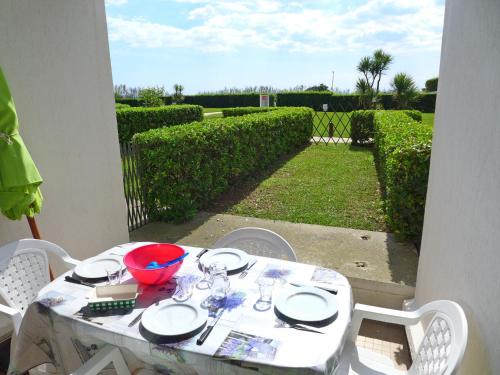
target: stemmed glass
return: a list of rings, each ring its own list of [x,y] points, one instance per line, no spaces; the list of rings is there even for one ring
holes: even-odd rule
[[[200,262],[200,266],[202,269],[203,273],[203,277],[196,285],[197,288],[202,290],[210,288],[209,287],[210,269],[209,265],[204,264]]]

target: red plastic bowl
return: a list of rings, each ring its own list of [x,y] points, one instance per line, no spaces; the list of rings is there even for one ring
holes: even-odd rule
[[[181,247],[171,244],[152,244],[139,247],[127,253],[124,258],[124,263],[131,274],[139,283],[154,285],[166,283],[178,271],[182,264],[182,260],[170,266],[158,269],[145,269],[149,262],[156,261],[161,264],[182,256],[186,252]]]

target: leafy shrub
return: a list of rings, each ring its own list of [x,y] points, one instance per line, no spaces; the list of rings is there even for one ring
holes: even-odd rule
[[[351,115],[350,123],[351,127],[351,138],[353,144],[365,144],[373,142],[374,136],[374,114],[379,111],[371,110],[360,110],[358,111],[353,111]],[[422,113],[416,110],[406,110],[402,111],[385,111],[396,113],[400,112],[405,114],[414,120],[418,122],[422,122]]]
[[[351,138],[353,144],[362,144],[370,142],[373,138],[374,134],[373,123],[373,119],[375,112],[374,110],[360,110],[358,111],[353,111],[351,117],[350,123],[351,127]]]
[[[428,92],[436,92],[438,88],[438,77],[437,77],[429,79],[425,83],[425,90]]]
[[[238,107],[236,108],[232,108],[222,109],[223,118],[224,117],[232,117],[241,116],[253,113],[264,112],[268,112],[268,111],[277,109],[277,107]]]
[[[159,107],[164,105],[164,101],[163,101],[162,97],[164,97],[166,93],[164,87],[150,87],[148,88],[144,88],[139,91],[139,97],[142,101],[145,107]]]
[[[239,107],[260,106],[260,94],[200,94],[198,95],[186,95],[184,98],[184,103],[200,105],[207,108],[228,108]],[[270,106],[274,106],[275,96],[271,94],[270,97]]]
[[[202,107],[194,105],[171,105],[166,106],[151,108],[138,107],[134,108],[129,108],[118,110],[116,112],[118,128],[118,133],[120,142],[127,142],[131,140],[133,135],[150,129],[188,123],[195,121],[199,121],[203,119],[203,111]]]
[[[141,99],[135,98],[118,98],[114,101],[118,104],[125,104],[131,107],[139,107],[143,106],[143,103]]]
[[[435,111],[436,99],[436,93],[421,93],[417,98],[416,103],[414,107],[422,112],[427,113],[434,113]]]
[[[128,108],[132,107],[131,106],[127,104],[119,103],[115,103],[115,109],[118,110]]]
[[[374,115],[375,158],[379,175],[379,179],[383,190],[384,206],[389,227],[400,239],[420,241],[422,232],[429,168],[432,143],[432,126],[423,124],[416,121],[403,111],[377,111]]]
[[[133,136],[133,142],[140,148],[139,166],[145,181],[145,202],[149,215],[156,219],[179,222],[190,218],[200,209],[208,204],[234,182],[268,166],[280,157],[308,143],[312,134],[313,124],[313,112],[306,108],[285,108],[263,113],[256,113],[245,116],[211,119],[184,125],[150,130]]]

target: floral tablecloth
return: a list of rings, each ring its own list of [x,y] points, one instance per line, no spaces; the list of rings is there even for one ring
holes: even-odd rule
[[[113,315],[90,318],[83,313],[91,288],[66,282],[63,275],[41,290],[35,302],[31,304],[25,314],[11,359],[9,375],[20,374],[42,363],[52,363],[60,374],[69,374],[90,358],[103,346],[109,344],[119,346],[132,374],[252,374],[256,372],[263,374],[332,374],[337,366],[350,322],[352,307],[352,291],[347,279],[334,271],[309,265],[256,256],[257,262],[245,278],[239,280],[238,275],[230,276],[231,288],[224,314],[210,335],[202,346],[196,345],[197,336],[187,340],[171,344],[157,344],[150,342],[142,335],[139,323],[129,328],[128,324],[145,308],[159,298],[169,298],[175,290],[175,279],[162,286],[143,287],[136,309],[127,315]],[[317,329],[325,334],[320,334],[283,327],[272,308],[264,312],[256,311],[253,306],[260,295],[256,281],[263,274],[277,279],[274,297],[287,288],[295,288],[287,282],[299,282],[337,289],[338,315],[330,325]],[[183,246],[190,254],[185,260],[178,274],[202,276],[195,263],[196,255],[203,249]],[[115,247],[104,252],[119,256],[144,243],[132,243]],[[191,301],[200,302],[209,294],[208,290],[195,289]],[[124,274],[123,282],[134,282],[130,275]]]

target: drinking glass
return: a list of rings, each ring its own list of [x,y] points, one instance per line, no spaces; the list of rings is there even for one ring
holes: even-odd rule
[[[272,302],[272,297],[275,280],[272,278],[266,277],[262,277],[257,280],[259,287],[260,296],[259,300],[255,303],[254,308],[259,311],[264,311],[268,310],[271,306]]]
[[[207,308],[212,305],[214,305],[222,307],[229,291],[230,285],[229,279],[227,275],[227,269],[225,265],[220,263],[212,263],[209,268],[209,275],[208,282],[210,290],[210,296],[203,301],[201,305],[202,307]]]
[[[203,273],[203,277],[196,285],[197,288],[202,290],[207,289],[209,288],[209,284],[210,272],[209,274],[210,269],[209,265],[202,264],[200,261],[200,266],[202,269]]]
[[[121,284],[121,280],[123,271],[123,265],[120,265],[119,269],[118,270],[114,269],[110,270],[106,269],[107,279],[107,285],[117,285]]]
[[[195,278],[193,275],[184,275],[176,277],[177,286],[175,292],[172,297],[175,301],[179,302],[183,302],[187,300],[192,297]]]

